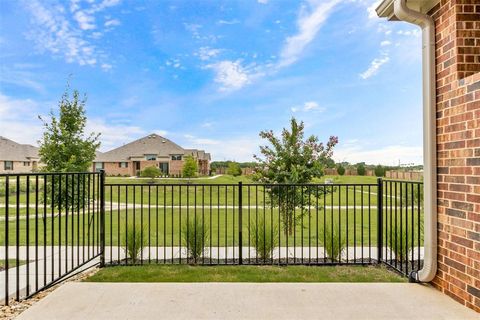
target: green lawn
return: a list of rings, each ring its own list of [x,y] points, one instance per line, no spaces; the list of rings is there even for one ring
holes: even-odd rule
[[[201,202],[210,203],[210,195],[212,199],[212,203],[231,204],[238,200],[238,182],[249,183],[253,182],[249,177],[242,177],[222,176],[215,179],[200,179],[192,180],[189,184],[187,180],[169,179],[155,179],[155,184],[148,185],[149,180],[125,178],[107,177],[106,184],[128,184],[128,199],[126,187],[106,186],[106,201],[138,203],[156,203],[156,194],[158,190],[158,203],[193,204],[197,195],[197,203]],[[262,204],[264,196],[263,187],[245,187],[243,189],[243,197],[244,205],[248,202]],[[334,183],[375,183],[376,180],[371,177],[333,177]],[[327,186],[326,191],[334,193],[333,203],[338,203],[340,194],[340,203],[346,203],[347,190],[345,186],[334,188]],[[354,194],[360,199],[361,192],[367,193],[368,187],[364,185],[363,190],[358,186],[354,192],[353,187],[348,188],[349,203],[353,203]],[[15,182],[12,181],[9,188],[9,201],[10,205],[16,204]],[[31,181],[28,199],[31,205],[35,204],[35,181]],[[19,203],[23,204],[27,203],[27,194],[24,181],[19,194]],[[5,203],[5,183],[0,177],[0,203]],[[370,190],[372,204],[376,203],[376,187],[371,185]],[[43,184],[41,180],[38,187],[40,192],[38,203],[43,205]],[[313,182],[322,184],[325,179],[332,177],[326,177]],[[311,187],[312,192],[316,193],[317,187]],[[176,184],[176,186],[165,186],[161,184]],[[322,193],[323,187],[319,187],[317,192]],[[90,189],[93,195],[93,184]],[[189,196],[187,201],[187,189]],[[231,184],[227,188],[226,184]],[[327,203],[332,200],[327,199]]]
[[[125,242],[125,236],[127,225],[132,223],[135,217],[136,229],[141,230],[141,223],[143,219],[143,230],[145,239],[149,239],[152,246],[158,245],[163,246],[180,245],[182,228],[188,218],[204,221],[204,226],[209,236],[208,243],[213,246],[238,245],[238,210],[228,209],[213,210],[189,209],[175,209],[151,207],[150,212],[147,208],[135,210],[135,215],[133,209],[110,212],[108,208],[105,218],[105,233],[107,245],[122,246]],[[369,210],[336,210],[311,210],[310,215],[303,216],[303,229],[301,218],[295,229],[295,233],[288,235],[288,246],[316,246],[318,241],[319,246],[323,246],[323,227],[332,228],[332,215],[335,228],[341,228],[341,234],[344,239],[348,231],[348,245],[367,245],[375,245],[377,241],[377,230],[376,207]],[[55,217],[52,224],[51,212],[48,212],[45,227],[42,219],[38,219],[38,226],[33,218],[29,220],[29,241],[31,245],[35,244],[35,232],[38,227],[38,245],[52,244],[52,230],[54,238],[53,243],[59,244],[59,225],[61,224],[61,244],[77,245],[78,239],[81,244],[94,241],[94,236],[98,241],[98,235],[93,228],[93,224],[89,229],[88,222],[92,222],[98,227],[98,214],[88,216],[88,213],[66,217]],[[248,236],[249,226],[254,224],[256,220],[262,221],[265,213],[265,221],[281,227],[279,223],[278,208],[271,210],[243,210],[242,222],[243,240],[243,245],[247,246],[253,242]],[[25,244],[27,235],[27,220],[20,220],[19,228],[20,244]],[[16,221],[9,221],[9,243],[14,244],[16,240]],[[5,229],[5,223],[0,223],[0,244],[4,245]],[[280,246],[286,246],[287,242],[285,234],[280,229]],[[390,221],[390,212],[384,212],[384,221]],[[411,211],[408,211],[408,225],[412,227]],[[414,222],[417,226],[417,212],[414,210]],[[44,229],[47,236],[45,243],[43,237]],[[80,233],[77,239],[77,229]],[[277,231],[275,237],[279,236]]]
[[[130,186],[106,186],[105,193],[106,202],[134,203],[148,205],[162,204],[171,205],[211,205],[238,205],[238,181],[248,183],[253,182],[247,177],[222,176],[216,179],[204,179],[192,180],[190,185],[186,180],[166,179],[156,179],[157,184],[147,184],[148,180],[142,179],[135,179],[107,177],[107,183],[116,184],[127,184]],[[339,184],[372,184],[368,186],[312,186],[307,188],[312,194],[310,201],[312,205],[338,205],[370,205],[375,206],[377,202],[376,177],[340,176],[328,176],[313,182],[318,183],[324,183],[325,179],[330,179]],[[257,205],[262,206],[265,202],[269,202],[270,195],[264,190],[263,186],[243,186],[243,205]],[[399,203],[403,198],[403,202],[411,205],[412,199],[408,197],[399,190],[394,189],[388,193],[397,195],[397,197],[386,197],[385,201],[392,204]],[[293,187],[288,188],[283,187],[281,193],[273,195],[276,201],[280,197],[286,202],[288,195],[293,193]],[[17,196],[10,185],[9,201],[10,207],[17,204]],[[27,204],[27,194],[24,187],[19,195],[18,203]],[[37,201],[34,192],[29,192],[28,197],[29,204],[34,206]],[[41,208],[43,204],[43,186],[41,183],[39,187],[40,193],[38,203]],[[0,191],[0,203],[5,203],[5,193]],[[35,189],[33,180],[29,190]],[[417,196],[418,190],[415,186],[413,191]],[[0,215],[4,214],[4,208],[0,208]],[[2,183],[0,179],[0,189],[2,189]],[[93,185],[90,190],[93,195]],[[322,196],[325,190],[327,196]],[[418,201],[414,198],[415,206]],[[177,184],[168,186],[164,184]],[[297,186],[295,190],[301,190]],[[409,193],[413,190],[409,188]]]
[[[16,267],[16,259],[8,259],[8,267],[11,268]],[[0,260],[0,271],[5,270],[6,264],[6,260]],[[19,262],[19,266],[26,264],[26,261],[20,260]]]
[[[183,225],[187,216],[205,217],[205,226],[212,235],[211,245],[220,246],[238,244],[238,188],[213,185],[220,183],[236,183],[241,180],[245,183],[249,182],[248,177],[223,176],[216,179],[207,179],[191,180],[196,183],[210,183],[206,186],[185,185],[186,180],[160,179],[162,183],[182,183],[182,186],[134,186],[130,184],[145,183],[145,179],[107,178],[108,183],[129,183],[127,198],[126,188],[106,187],[106,243],[116,245],[123,243],[127,220],[132,223],[134,215],[137,223],[143,218],[146,237],[153,244],[164,246],[178,245],[181,239],[181,220]],[[319,197],[311,196],[310,201],[310,214],[303,217],[303,228],[301,219],[293,234],[289,234],[288,245],[309,245],[316,246],[317,242],[321,247],[323,240],[323,227],[331,228],[332,216],[335,224],[341,228],[342,237],[345,237],[348,229],[348,245],[362,245],[368,245],[369,238],[372,245],[376,245],[377,227],[377,191],[375,186],[367,187],[338,187],[326,186],[331,192],[323,196],[319,187]],[[39,245],[44,244],[43,231],[48,235],[45,244],[51,244],[53,235],[53,243],[58,245],[60,235],[62,244],[76,245],[79,239],[81,245],[89,239],[93,242],[94,232],[88,229],[88,217],[69,216],[66,226],[67,217],[57,217],[58,210],[54,209],[54,218],[52,223],[52,209],[47,206],[47,216],[45,229],[42,221],[43,205],[40,200],[38,215],[38,223]],[[248,225],[258,217],[265,215],[266,220],[280,226],[278,207],[270,208],[268,195],[264,194],[262,187],[243,187],[243,244],[248,245]],[[326,177],[326,179],[333,179],[335,183],[375,183],[376,177],[341,176]],[[16,237],[15,207],[9,207],[9,244],[15,243]],[[30,244],[35,244],[35,208],[30,208],[29,232]],[[27,222],[23,218],[19,225],[20,244],[25,244],[27,236]],[[0,221],[0,244],[5,244],[5,223]],[[394,210],[385,210],[384,221],[389,219],[390,214],[396,214]],[[282,231],[279,245],[286,246],[287,240]],[[417,223],[418,211],[415,203],[413,213],[414,222]],[[20,203],[26,203],[26,193],[20,193]],[[409,225],[411,226],[412,209],[410,204],[408,209]],[[27,208],[20,208],[19,215],[25,217],[27,213]],[[5,216],[5,208],[0,206],[0,218]],[[15,194],[9,198],[11,206],[15,204]],[[388,199],[387,203],[399,201],[394,197]],[[119,207],[118,203],[135,207],[126,208]],[[30,204],[35,204],[35,198],[30,195]],[[59,223],[62,227],[61,235],[58,234]],[[6,198],[0,194],[0,202]],[[286,202],[286,196],[282,193],[282,199]],[[65,239],[67,228],[69,240]],[[317,190],[314,186],[312,191],[316,194]],[[117,236],[120,227],[120,240]],[[77,240],[77,228],[80,232]],[[323,184],[323,179],[317,182]]]
[[[195,266],[178,265],[171,266],[147,265],[143,266],[124,266],[103,268],[85,281],[90,282],[404,282],[407,280],[383,267],[363,266],[322,266],[318,267],[310,266],[289,266],[285,267],[271,266]]]

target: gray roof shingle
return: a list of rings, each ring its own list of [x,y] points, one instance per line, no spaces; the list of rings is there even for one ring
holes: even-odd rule
[[[31,160],[37,161],[39,157],[38,154],[38,148],[31,145],[25,144],[20,144],[4,137],[0,136],[0,160],[3,161],[33,161]]]
[[[156,134],[151,134],[147,136],[134,141],[117,148],[104,153],[98,154],[95,160],[97,162],[109,162],[128,161],[132,157],[143,157],[147,154],[154,154],[160,157],[167,157],[173,154],[185,154],[185,149],[184,149],[173,142]]]

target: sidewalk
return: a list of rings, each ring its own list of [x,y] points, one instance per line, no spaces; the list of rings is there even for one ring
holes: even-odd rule
[[[320,284],[288,283],[259,284],[253,283],[67,283],[20,315],[18,320],[43,319],[63,319],[67,320],[84,319],[225,319],[362,319],[463,319],[478,319],[479,315],[430,287],[414,284],[368,283],[357,284],[345,283],[324,283]]]

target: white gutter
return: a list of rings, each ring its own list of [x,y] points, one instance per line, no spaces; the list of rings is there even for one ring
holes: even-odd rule
[[[436,168],[436,98],[435,49],[435,28],[433,18],[427,15],[411,9],[407,7],[406,0],[394,0],[394,15],[400,20],[420,26],[422,30],[422,64],[423,86],[423,139],[424,161],[424,246],[425,250],[424,257],[424,265],[422,269],[418,271],[413,271],[410,275],[410,280],[414,281],[427,282],[432,281],[436,274],[437,270],[437,191]]]

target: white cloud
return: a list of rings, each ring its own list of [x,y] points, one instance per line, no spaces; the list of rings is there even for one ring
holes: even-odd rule
[[[358,142],[343,146],[340,144],[334,151],[333,158],[337,161],[347,161],[351,163],[365,162],[369,164],[398,165],[399,161],[402,163],[410,163],[421,164],[423,161],[423,148],[420,146],[412,146],[394,145],[373,149],[368,149],[360,145]]]
[[[214,123],[212,122],[208,122],[208,121],[203,123],[202,122],[201,127],[206,128],[210,128],[212,127]]]
[[[313,41],[318,32],[325,22],[331,13],[333,8],[341,1],[337,0],[329,0],[331,1],[324,2],[314,5],[313,4],[309,11],[305,5],[302,6],[297,22],[298,28],[298,32],[294,35],[286,38],[285,42],[280,54],[280,60],[278,63],[278,67],[282,67],[287,66],[295,62],[309,43]]]
[[[419,37],[421,33],[419,29],[414,29],[412,30],[401,30],[397,31],[397,33],[398,35],[409,36]]]
[[[222,19],[218,21],[218,24],[228,25],[232,25],[240,23],[241,22],[237,19],[229,20],[224,20]]]
[[[220,90],[223,91],[227,91],[240,89],[246,85],[251,82],[248,72],[241,64],[240,60],[235,61],[225,60],[214,64],[208,65],[207,68],[211,68],[216,72],[215,81],[221,85]]]
[[[303,111],[303,112],[307,112],[314,111],[321,112],[325,111],[325,108],[321,107],[320,106],[317,102],[313,101],[307,101],[301,106],[292,107],[291,110],[293,113]]]
[[[381,0],[377,0],[374,2],[367,8],[368,16],[369,19],[379,19],[379,18],[376,12],[376,8],[379,6],[382,1]]]
[[[77,22],[81,30],[91,30],[96,28],[94,16],[90,15],[89,15],[83,11],[78,11],[74,13],[74,18]]]
[[[121,24],[119,20],[117,19],[110,19],[112,20],[107,20],[104,24],[105,27],[108,27],[117,26]]]
[[[114,148],[131,141],[140,136],[147,133],[140,127],[119,124],[115,124],[107,123],[104,119],[96,118],[88,119],[86,127],[84,132],[91,133],[89,132],[101,133],[100,139],[101,143],[100,151],[107,151]]]
[[[164,137],[168,135],[168,131],[164,130],[155,130],[154,133]]]
[[[190,145],[193,145],[199,148],[205,148],[205,146],[219,145],[221,141],[208,138],[202,138],[187,134],[183,136],[189,141]]]
[[[269,0],[257,0],[258,3],[263,4],[268,4]]]
[[[199,49],[194,55],[198,56],[202,61],[206,61],[219,55],[222,51],[222,49],[218,49],[207,47],[209,46],[204,46],[206,47],[200,47]]]
[[[362,73],[360,75],[361,78],[365,80],[377,74],[380,68],[390,60],[389,56],[387,55],[382,56],[384,57],[379,58],[375,58],[371,63],[368,69]]]
[[[61,4],[51,5],[36,0],[24,1],[25,6],[32,16],[32,26],[28,34],[29,39],[33,41],[40,52],[48,52],[55,56],[63,57],[68,63],[77,63],[80,65],[96,65],[100,58],[105,58],[105,54],[89,41],[86,38],[97,39],[103,34],[100,31],[90,32],[98,28],[95,24],[95,13],[99,12],[107,8],[118,4],[119,0],[105,0],[99,3],[94,3],[89,7],[81,9],[79,5],[79,1],[73,0],[70,3],[70,14]],[[76,23],[71,23],[72,18]]]
[[[380,46],[384,47],[386,46],[390,46],[392,44],[391,41],[387,40],[385,40],[381,42],[380,45]]]
[[[186,30],[190,32],[195,39],[200,39],[201,37],[199,30],[202,28],[202,25],[198,24],[188,23],[184,23],[184,26]]]
[[[29,99],[16,99],[0,93],[0,135],[20,143],[36,145],[38,140],[41,138],[43,130],[42,122],[37,117],[46,111],[43,106],[55,106],[55,102],[40,102]],[[88,118],[85,132],[88,133],[92,132],[101,133],[100,139],[102,143],[101,150],[105,151],[131,141],[136,138],[146,133],[142,128],[123,124],[114,124],[106,122],[104,119],[96,118]],[[157,132],[161,132],[166,135],[166,131],[157,130]],[[47,116],[45,120],[49,120]]]
[[[112,69],[112,65],[107,63],[103,63],[101,66],[102,69],[106,71],[108,71]]]
[[[185,148],[193,148],[202,149],[212,154],[212,160],[222,160],[249,161],[253,161],[253,154],[258,153],[258,147],[261,142],[257,136],[251,137],[244,136],[234,137],[227,137],[215,140],[198,138],[198,137],[190,135],[186,135],[187,142],[185,144]]]
[[[0,135],[20,143],[35,144],[41,135],[42,129],[41,121],[36,117],[40,112],[40,104],[30,99],[16,99],[0,93]]]

